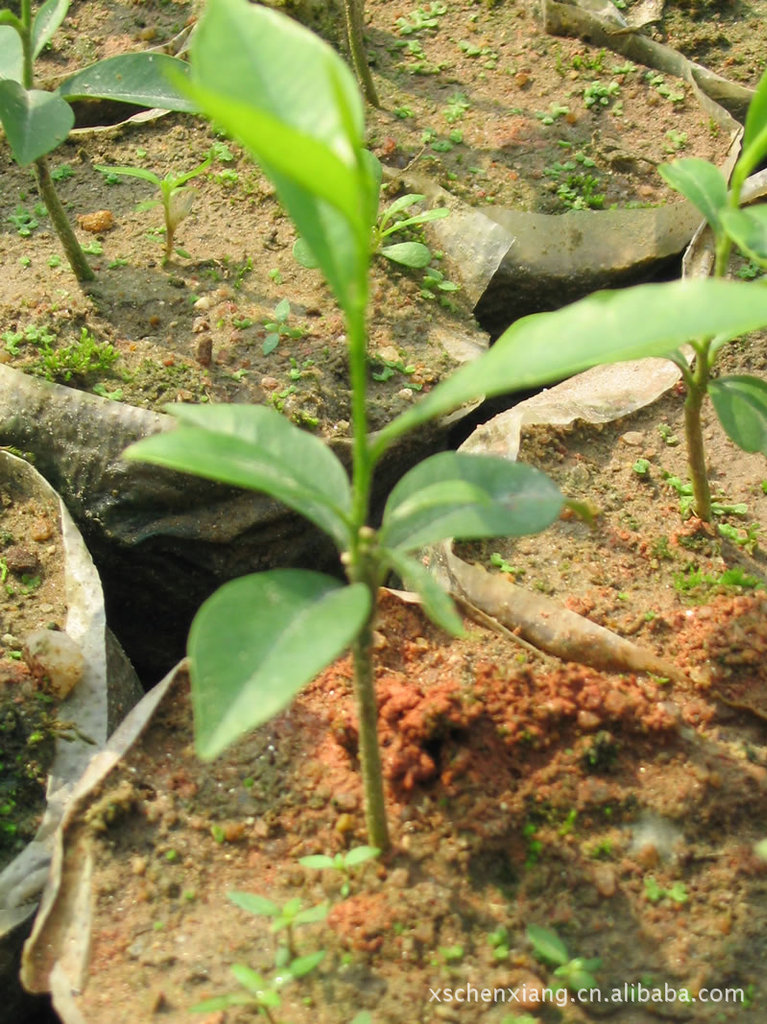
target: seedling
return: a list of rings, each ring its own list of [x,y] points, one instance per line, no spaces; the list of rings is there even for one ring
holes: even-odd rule
[[[556,103],[552,103],[548,112],[544,113],[538,112],[535,116],[540,120],[542,124],[548,126],[552,124],[558,119],[571,113],[569,107]]]
[[[686,888],[683,882],[679,881],[673,883],[670,888],[661,887],[654,877],[649,876],[644,879],[645,896],[648,901],[652,903],[657,903],[664,899],[668,899],[680,905],[687,903],[689,898]]]
[[[264,322],[264,327],[268,333],[263,343],[262,350],[264,355],[268,355],[276,349],[281,339],[299,339],[307,333],[303,328],[288,326],[288,320],[291,312],[289,299],[282,299],[275,307],[273,320]]]
[[[82,328],[78,339],[67,345],[54,347],[50,340],[51,336],[46,334],[44,341],[37,342],[41,349],[40,357],[30,369],[34,373],[49,380],[67,384],[73,380],[82,385],[96,375],[108,373],[119,358],[119,352],[108,342],[99,342],[86,328]]]
[[[345,899],[350,893],[349,877],[351,873],[350,869],[379,856],[381,852],[378,848],[367,846],[361,846],[352,849],[344,854],[339,853],[332,857],[325,855],[310,855],[299,859],[299,864],[305,867],[321,870],[328,869],[337,871],[343,875],[344,879],[341,889],[341,894]]]
[[[594,81],[585,88],[583,95],[585,106],[590,109],[595,106],[600,107],[607,107],[620,93],[620,84],[614,81],[607,83],[599,81]]]
[[[647,71],[645,75],[645,81],[662,96],[674,104],[682,104],[686,98],[683,86],[681,91],[667,84],[663,75],[657,73],[652,71]]]
[[[283,710],[303,686],[350,646],[369,844],[384,850],[390,846],[378,736],[373,657],[373,620],[379,586],[392,571],[420,595],[426,614],[448,631],[461,635],[464,627],[451,600],[412,552],[450,537],[476,539],[537,532],[555,521],[566,501],[555,485],[538,470],[497,457],[441,451],[406,472],[389,495],[379,529],[368,526],[374,468],[398,439],[470,401],[549,383],[596,364],[670,353],[705,331],[732,336],[767,324],[767,290],[746,283],[703,280],[646,285],[595,295],[559,310],[518,319],[481,358],[464,366],[370,437],[366,394],[370,240],[379,200],[379,172],[364,149],[363,102],[348,67],[320,38],[274,10],[240,0],[209,0],[193,38],[190,92],[198,105],[261,163],[331,288],[345,318],[351,402],[351,477],[330,448],[268,407],[247,405],[172,405],[180,427],[148,438],[129,448],[127,456],[264,492],[306,517],[335,541],[348,582],[314,571],[279,569],[231,580],[203,604],[192,626],[188,644],[197,752],[212,759],[243,734]]]
[[[383,256],[393,262],[412,268],[426,268],[432,259],[432,252],[423,242],[409,241],[384,245],[384,240],[403,229],[419,226],[448,216],[450,211],[444,207],[438,207],[417,213],[412,213],[403,217],[411,208],[424,201],[426,195],[418,194],[407,194],[396,199],[380,212],[371,234],[371,254]],[[294,257],[303,266],[312,269],[319,266],[304,238],[298,238],[293,248]],[[375,160],[376,172],[380,181],[381,168],[379,163]]]
[[[74,273],[79,281],[89,281],[94,277],[56,192],[46,155],[64,142],[74,124],[74,114],[69,102],[87,97],[105,99],[194,113],[195,107],[170,84],[166,74],[173,71],[179,81],[189,71],[182,60],[158,53],[125,54],[101,61],[69,77],[53,93],[37,89],[34,84],[34,62],[53,37],[66,16],[70,0],[46,0],[32,18],[32,0],[20,0],[20,17],[8,8],[0,10],[0,119],[14,159],[22,166],[33,165],[38,189]]]
[[[227,892],[227,898],[238,907],[254,915],[273,918],[270,930],[274,935],[285,931],[286,941],[284,948],[289,955],[287,959],[292,960],[297,956],[294,937],[294,928],[306,924],[316,923],[325,919],[329,908],[327,902],[304,910],[299,898],[292,899],[282,906],[260,895],[237,891]],[[285,966],[285,957],[279,947],[275,959],[277,967]]]
[[[510,951],[509,944],[509,936],[508,929],[504,926],[500,926],[489,935],[488,940],[493,952],[493,958],[496,960],[507,960]]]
[[[458,91],[451,96],[442,112],[445,119],[448,123],[452,124],[461,120],[469,109],[471,105],[467,99],[465,93]]]
[[[233,964],[230,970],[235,979],[245,991],[232,993],[202,1001],[191,1007],[191,1012],[214,1013],[237,1007],[252,1007],[271,1024],[278,1024],[273,1012],[282,1006],[281,992],[286,984],[304,977],[317,967],[325,955],[325,950],[295,959],[281,971],[268,978],[243,964]]]
[[[195,195],[194,190],[186,187],[188,182],[206,171],[214,159],[212,150],[201,164],[190,171],[180,174],[169,172],[162,177],[147,169],[135,167],[119,167],[103,165],[94,165],[95,169],[109,176],[134,177],[148,182],[156,187],[160,194],[160,199],[144,201],[138,204],[137,209],[143,211],[162,206],[165,228],[165,250],[163,260],[163,266],[167,264],[173,256],[175,232],[180,223],[190,213]]]
[[[714,235],[716,250],[715,277],[723,278],[726,274],[733,243],[746,256],[762,267],[767,267],[767,204],[741,209],[741,195],[746,178],[757,168],[767,153],[767,75],[765,71],[747,113],[741,153],[732,173],[730,191],[721,171],[714,165],[699,158],[680,159],[658,169],[668,184],[694,203],[706,219]],[[744,451],[767,453],[767,382],[760,378],[744,375],[711,377],[719,350],[734,337],[731,332],[716,333],[712,330],[693,342],[695,361],[691,368],[681,351],[671,357],[680,369],[687,388],[685,404],[685,430],[695,512],[703,521],[711,521],[714,513],[707,472],[701,422],[701,410],[704,397],[708,394],[724,431]]]
[[[647,478],[649,476],[650,466],[650,461],[644,458],[640,458],[635,461],[632,466],[632,469],[634,473],[643,478]]]
[[[598,984],[592,972],[600,968],[601,958],[586,959],[578,957],[571,959],[566,946],[554,930],[530,923],[527,928],[527,937],[533,947],[535,956],[543,963],[556,967],[553,973],[554,978],[559,979],[559,984],[555,986],[555,992],[563,988],[573,991],[597,988]]]
[[[396,23],[398,30],[401,35],[407,36],[430,29],[437,29],[439,24],[439,18],[447,12],[447,6],[443,3],[436,0],[430,4],[428,9],[420,6],[407,16],[397,18]]]
[[[458,291],[460,286],[446,279],[442,272],[430,265],[425,271],[420,294],[423,299],[432,299],[436,297],[441,293],[449,293]]]
[[[524,575],[525,571],[526,570],[517,568],[512,565],[498,553],[495,552],[490,555],[490,564],[497,568],[502,572],[506,573],[515,577]]]

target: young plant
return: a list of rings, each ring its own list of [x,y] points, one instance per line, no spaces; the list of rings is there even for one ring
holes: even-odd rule
[[[20,17],[8,8],[0,10],[0,119],[14,159],[21,166],[33,165],[38,189],[74,273],[79,281],[91,281],[94,275],[81,248],[56,191],[46,156],[65,141],[75,121],[70,101],[88,97],[114,100],[153,107],[194,112],[194,106],[169,83],[166,74],[174,73],[179,81],[189,71],[184,62],[166,55],[150,53],[120,55],[97,63],[71,76],[51,93],[34,87],[34,62],[52,38],[66,16],[70,0],[46,0],[32,18],[31,0],[20,0]]]
[[[273,934],[286,933],[286,942],[284,946],[279,947],[275,959],[277,967],[281,967],[297,957],[293,931],[295,927],[305,924],[316,923],[325,919],[329,909],[327,903],[304,909],[299,898],[290,899],[283,907],[260,895],[237,891],[227,893],[227,898],[237,906],[255,915],[273,918],[270,930]]]
[[[283,970],[269,978],[242,964],[233,964],[230,970],[235,979],[245,991],[227,994],[202,1001],[190,1008],[192,1012],[215,1013],[235,1007],[252,1007],[271,1024],[278,1024],[273,1012],[282,1005],[281,991],[287,983],[304,977],[317,967],[325,955],[325,950],[319,952],[295,959]]]
[[[715,165],[698,158],[684,158],[660,167],[660,173],[670,186],[680,192],[700,210],[713,232],[716,252],[714,276],[720,279],[725,277],[733,244],[760,267],[767,267],[767,204],[741,209],[741,197],[745,181],[767,154],[767,75],[765,71],[747,113],[741,153],[732,173],[730,191],[721,172]],[[695,357],[693,367],[689,366],[682,351],[678,350],[671,357],[680,369],[687,389],[685,404],[685,431],[695,514],[708,523],[714,514],[707,471],[700,411],[706,394],[710,397],[721,425],[732,441],[746,451],[767,453],[767,382],[760,378],[744,375],[711,377],[720,348],[735,337],[733,331],[718,332],[712,329],[692,341]]]
[[[363,845],[352,849],[344,854],[339,853],[332,857],[325,855],[310,855],[299,859],[299,865],[319,870],[329,869],[339,872],[344,878],[340,892],[345,899],[350,893],[350,883],[351,869],[371,859],[378,857],[381,853],[380,849]]]
[[[403,475],[388,497],[379,529],[369,526],[373,474],[383,455],[398,439],[470,401],[552,382],[596,364],[669,353],[704,331],[733,335],[767,324],[767,288],[726,281],[671,282],[597,294],[558,311],[519,319],[483,357],[461,368],[371,437],[367,417],[367,318],[371,230],[377,215],[379,184],[376,168],[364,147],[363,103],[349,69],[324,42],[278,12],[241,0],[210,0],[193,38],[190,94],[202,110],[248,149],[273,181],[284,205],[327,280],[345,317],[351,401],[351,477],[330,448],[268,407],[237,405],[173,405],[178,428],[146,439],[128,449],[127,456],[267,493],[301,514],[334,539],[348,583],[314,571],[279,569],[231,580],[203,604],[192,626],[188,643],[197,752],[212,759],[236,739],[282,710],[303,686],[350,645],[369,844],[385,851],[389,842],[377,724],[373,661],[373,627],[378,587],[392,571],[420,595],[426,613],[449,632],[462,634],[462,622],[452,602],[413,552],[450,537],[481,538],[539,532],[557,518],[565,499],[543,473],[502,458],[445,452],[429,457]]]
[[[425,199],[425,194],[407,194],[396,199],[385,208],[378,216],[371,233],[371,254],[383,256],[393,262],[412,268],[426,268],[432,260],[432,251],[422,242],[411,241],[384,245],[384,240],[405,228],[422,225],[448,216],[450,211],[444,207],[438,207],[401,218],[400,215]],[[299,238],[293,246],[294,259],[309,270],[320,266],[304,238]],[[380,187],[382,168],[376,158],[369,154],[368,159],[372,168],[378,177]]]
[[[211,164],[214,156],[212,150],[203,162],[190,171],[180,174],[167,173],[162,178],[153,172],[142,168],[101,165],[94,165],[96,170],[108,175],[116,175],[138,178],[153,184],[160,194],[160,199],[144,201],[138,205],[137,210],[147,210],[160,206],[163,210],[165,229],[165,250],[162,263],[164,267],[173,256],[175,232],[178,226],[191,210],[195,195],[194,190],[186,187],[188,182],[206,171]]]
[[[282,299],[275,307],[273,320],[263,322],[267,333],[262,348],[264,356],[270,354],[278,345],[281,339],[297,339],[303,337],[306,332],[303,328],[297,327],[291,328],[288,324],[290,313],[290,303],[288,299]]]
[[[572,991],[597,988],[597,982],[592,972],[600,968],[601,958],[584,959],[579,957],[571,958],[565,944],[553,930],[531,923],[526,929],[528,939],[533,947],[535,955],[541,962],[555,967],[553,975],[558,981],[557,989],[565,988]]]

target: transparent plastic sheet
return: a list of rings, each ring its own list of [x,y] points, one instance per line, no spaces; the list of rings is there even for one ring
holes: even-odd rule
[[[104,603],[99,577],[75,524],[55,491],[29,463],[5,452],[0,452],[0,480],[13,492],[47,501],[52,500],[58,505],[65,560],[64,566],[67,602],[66,632],[76,642],[84,657],[85,669],[82,679],[62,705],[62,712],[92,744],[78,736],[71,740],[56,739],[54,759],[48,779],[44,817],[35,837],[0,874],[0,976],[12,1007],[18,967],[17,947],[30,917],[35,911],[47,877],[55,834],[77,782],[93,755],[105,742],[109,728],[110,700],[129,705],[141,693],[138,683],[124,657],[109,657]]]

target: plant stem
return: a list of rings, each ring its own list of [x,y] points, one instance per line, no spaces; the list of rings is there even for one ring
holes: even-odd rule
[[[48,212],[55,230],[63,247],[70,266],[78,281],[85,282],[94,280],[95,275],[88,263],[54,187],[46,157],[40,157],[33,163],[38,189]]]
[[[69,264],[79,282],[94,280],[95,275],[88,263],[57,194],[51,177],[47,159],[43,156],[34,161],[34,171],[38,190],[47,210],[54,228],[65,251]],[[22,32],[20,32],[23,58],[23,84],[25,89],[30,90],[34,87],[33,73],[31,0],[22,0],[21,11]]]
[[[363,582],[370,591],[371,613],[352,645],[354,669],[354,687],[359,725],[359,752],[364,791],[366,824],[370,844],[385,851],[390,845],[386,815],[382,770],[377,728],[378,716],[372,653],[372,621],[377,600],[378,568],[374,552],[375,534],[367,525],[373,465],[367,434],[367,341],[365,321],[365,305],[347,314],[352,414],[352,472],[353,490],[352,519],[353,529],[347,571],[350,582]]]
[[[381,106],[368,64],[364,40],[363,19],[364,0],[343,0],[347,39],[355,73],[367,101],[373,106],[377,108]]]
[[[705,454],[701,423],[701,405],[706,394],[709,375],[709,341],[696,346],[696,360],[691,380],[687,383],[687,393],[684,406],[684,413],[688,463],[693,489],[695,513],[703,522],[710,522],[712,517],[711,496],[706,467]]]
[[[370,844],[386,851],[390,845],[383,787],[383,777],[377,728],[378,714],[373,667],[372,646],[372,616],[357,636],[352,648],[354,668],[354,685],[359,723],[359,752],[364,791],[366,825]],[[374,589],[372,596],[374,602],[377,596]]]

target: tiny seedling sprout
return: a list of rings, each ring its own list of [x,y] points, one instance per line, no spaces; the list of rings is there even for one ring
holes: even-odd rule
[[[379,856],[381,852],[378,848],[363,845],[349,850],[346,854],[339,853],[332,857],[325,855],[309,855],[299,859],[299,863],[305,867],[320,870],[328,869],[337,871],[345,877],[341,889],[341,894],[344,898],[348,896],[350,891],[350,869]]]
[[[165,250],[163,260],[163,266],[167,264],[173,256],[175,233],[181,221],[187,217],[191,210],[195,195],[194,190],[186,187],[189,181],[205,172],[211,164],[214,157],[214,151],[212,150],[202,162],[192,170],[179,174],[169,172],[163,177],[147,169],[129,166],[94,165],[97,170],[108,176],[114,175],[137,178],[148,182],[160,191],[160,199],[141,202],[136,209],[146,210],[162,206],[165,228]]]

